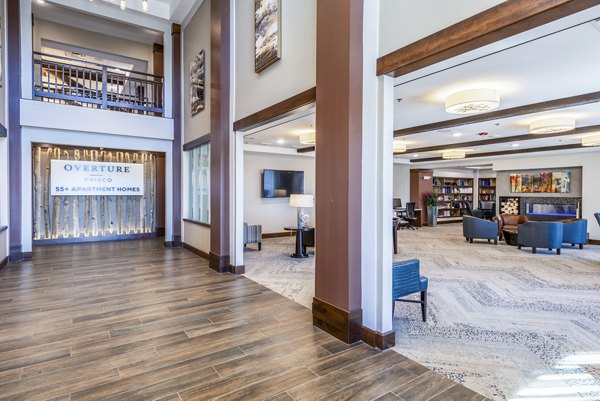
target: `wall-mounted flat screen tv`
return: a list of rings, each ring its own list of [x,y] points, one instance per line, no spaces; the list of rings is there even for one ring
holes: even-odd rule
[[[264,169],[262,175],[262,198],[283,198],[288,197],[292,194],[304,194],[304,171],[296,171],[274,170]]]

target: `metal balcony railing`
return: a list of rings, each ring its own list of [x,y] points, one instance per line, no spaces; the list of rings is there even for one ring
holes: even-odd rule
[[[146,115],[163,116],[164,110],[163,77],[155,75],[133,71],[122,71],[114,67],[60,56],[33,52],[33,88],[34,98],[40,101],[119,111]]]

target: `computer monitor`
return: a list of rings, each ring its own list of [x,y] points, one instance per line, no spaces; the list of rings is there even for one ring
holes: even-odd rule
[[[393,201],[393,208],[400,208],[402,207],[402,203],[401,198],[394,198]]]

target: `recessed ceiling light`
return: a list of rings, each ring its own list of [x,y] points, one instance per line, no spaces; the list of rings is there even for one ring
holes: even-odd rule
[[[453,138],[454,137],[458,137],[462,136],[462,133],[460,132],[456,132],[452,133]]]
[[[420,154],[413,154],[412,157],[416,157],[415,158],[420,156],[418,155]]]
[[[281,138],[280,138],[278,139],[277,140],[277,144],[284,144],[285,142],[285,140]]]
[[[518,143],[514,143],[510,146],[514,147],[518,147],[521,145]]]

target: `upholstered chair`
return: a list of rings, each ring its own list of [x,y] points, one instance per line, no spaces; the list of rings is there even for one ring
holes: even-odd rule
[[[517,242],[518,244],[518,249],[525,247],[532,247],[532,253],[536,253],[537,248],[546,248],[550,250],[556,250],[557,255],[560,255],[563,241],[563,223],[559,222],[529,222],[519,225]]]
[[[572,246],[579,245],[579,249],[583,249],[583,245],[587,242],[587,219],[578,219],[570,221],[563,222],[563,243],[572,244]]]
[[[262,247],[262,225],[249,225],[246,223],[244,223],[243,231],[244,243],[244,248],[248,244],[254,243],[258,244],[258,250],[260,251]]]
[[[420,262],[417,258],[412,260],[403,261],[393,263],[392,291],[393,311],[394,311],[396,301],[407,302],[421,303],[422,318],[425,323],[427,312],[427,300],[428,278],[420,275]],[[415,293],[420,293],[420,300],[399,299]]]
[[[475,209],[472,208],[472,206],[471,202],[467,201],[464,202],[467,210],[467,215],[472,216],[478,218],[483,218],[483,211]]]
[[[600,213],[595,213],[594,215],[599,225],[600,225]]]
[[[473,239],[487,239],[488,241],[494,240],[494,244],[497,245],[498,235],[498,222],[486,220],[470,216],[463,216],[463,235],[469,243],[473,243]]]
[[[501,231],[503,230],[518,231],[520,225],[529,221],[527,217],[523,215],[501,214],[496,216],[495,216],[493,220],[497,220],[499,224],[498,228],[498,232],[501,239],[502,239],[502,235]]]

